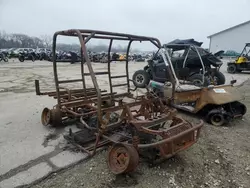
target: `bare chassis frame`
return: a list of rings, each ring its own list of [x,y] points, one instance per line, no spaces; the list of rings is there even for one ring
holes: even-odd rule
[[[74,142],[76,146],[90,155],[94,155],[97,148],[110,143],[115,143],[115,146],[111,149],[110,154],[109,166],[112,171],[117,174],[127,172],[134,170],[138,162],[138,150],[148,148],[156,148],[159,154],[157,161],[170,157],[176,153],[191,146],[198,140],[200,129],[203,124],[202,120],[197,126],[187,122],[181,118],[175,116],[176,110],[166,107],[159,98],[155,97],[149,92],[146,95],[134,98],[131,92],[135,90],[130,88],[130,83],[128,67],[128,60],[130,48],[133,41],[149,41],[158,48],[162,47],[160,41],[156,38],[103,31],[89,30],[83,30],[71,29],[73,30],[60,31],[55,33],[53,39],[53,66],[56,91],[50,92],[40,92],[39,80],[35,80],[36,91],[37,95],[48,95],[57,99],[57,103],[52,110],[45,108],[42,113],[42,123],[46,125],[50,124],[56,126],[62,124],[63,118],[78,118],[83,126],[95,136],[95,141],[94,145],[85,147]],[[58,35],[78,37],[81,45],[81,78],[72,80],[58,80],[56,56],[56,41]],[[93,68],[88,55],[86,47],[86,43],[93,38],[110,40],[108,51],[108,72],[94,72]],[[112,46],[114,40],[119,40],[128,41],[125,68],[126,75],[112,76],[111,71],[111,64],[112,60],[110,55]],[[110,158],[114,158],[118,159],[117,147],[124,150],[130,156],[124,167],[117,166],[117,161],[115,162]],[[108,75],[109,81],[110,93],[105,93],[107,90],[100,90],[96,77],[96,75]],[[150,141],[146,143],[140,143],[141,133],[161,137],[161,139],[154,142]],[[60,87],[61,83],[82,82],[83,88],[70,90],[70,89]],[[84,120],[85,117],[93,116],[97,114],[97,126],[94,128],[88,126]],[[121,111],[118,122],[110,123],[110,113]],[[127,92],[119,94],[113,92],[113,87],[127,86]],[[85,76],[90,76],[95,88],[86,88]],[[113,85],[112,80],[117,78],[126,78],[126,83]],[[171,120],[171,124],[169,128],[165,129],[159,129],[159,124],[163,128],[167,120]],[[124,97],[129,97],[135,101],[127,103],[121,99]],[[83,56],[89,69],[89,73],[84,72],[84,63]],[[117,133],[121,126],[127,130],[121,134]],[[79,109],[90,109],[87,113],[80,112]],[[104,107],[104,101],[108,103],[109,107]],[[136,111],[131,109],[137,107]]]

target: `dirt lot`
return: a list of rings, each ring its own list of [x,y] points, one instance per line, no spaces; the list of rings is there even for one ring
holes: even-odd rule
[[[109,188],[114,187],[139,187],[143,188],[150,187],[212,187],[230,187],[234,188],[243,187],[248,188],[250,185],[250,148],[249,144],[250,134],[250,129],[249,124],[250,116],[249,111],[242,120],[235,120],[227,127],[217,127],[206,124],[202,129],[201,137],[197,144],[187,150],[182,152],[158,166],[154,167],[150,167],[142,161],[135,172],[126,176],[115,176],[108,171],[106,160],[107,153],[105,149],[92,158],[60,172],[54,173],[46,179],[31,186],[35,188],[48,187],[87,187]],[[0,117],[1,121],[0,132],[0,153],[5,153],[1,158],[0,181],[9,178],[14,168],[20,167],[16,171],[21,171],[23,164],[57,149],[58,143],[53,143],[53,140],[48,143],[49,147],[44,147],[44,136],[50,132],[50,129],[41,128],[40,119],[40,112],[45,105],[51,108],[56,102],[46,96],[42,97],[35,96],[34,89],[34,79],[40,79],[42,88],[46,88],[50,90],[54,88],[52,67],[50,62],[27,62],[23,63],[11,62],[10,64],[0,64]],[[80,78],[79,65],[72,65],[65,63],[59,65],[60,72],[59,76],[64,79],[75,78]],[[244,85],[239,88],[245,96],[244,102],[250,109],[250,81],[246,81]],[[116,75],[121,75],[124,70],[124,63],[113,63],[112,69]],[[141,68],[146,63],[130,63],[130,70],[131,74],[136,70]],[[232,75],[240,84],[249,77],[249,74]],[[100,85],[107,90],[107,78],[102,76],[100,79]],[[95,70],[101,71],[108,66],[104,64],[94,64]],[[198,121],[195,117],[192,117],[187,114],[181,114],[188,120],[193,122]],[[221,69],[225,74],[228,81],[233,77],[225,73],[225,66]],[[12,103],[15,106],[7,106]],[[122,84],[122,80],[117,82]],[[91,83],[89,79],[89,87]],[[26,110],[30,114],[25,113]],[[60,140],[57,142],[64,142]]]
[[[227,127],[215,127],[207,124],[203,127],[201,137],[198,143],[189,149],[168,160],[160,165],[152,168],[147,165],[147,163],[141,162],[136,172],[126,176],[116,176],[110,173],[107,167],[106,160],[107,152],[103,151],[89,160],[63,172],[53,175],[49,178],[35,186],[33,188],[50,187],[56,188],[63,187],[69,187],[76,188],[80,187],[111,188],[119,187],[152,188],[157,187],[161,188],[172,187],[186,188],[188,187],[231,188],[248,188],[250,185],[250,148],[249,144],[250,134],[250,129],[249,124],[250,116],[249,113],[241,120],[234,121]],[[245,103],[250,109],[250,94],[246,95]],[[250,87],[250,82],[240,89],[248,94],[249,89],[243,89]],[[184,114],[182,114],[187,120],[196,121],[195,119]]]

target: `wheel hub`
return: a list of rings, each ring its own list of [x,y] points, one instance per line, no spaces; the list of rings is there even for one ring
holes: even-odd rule
[[[136,77],[136,82],[140,84],[142,84],[144,81],[144,76],[142,74],[138,74]]]
[[[45,126],[49,125],[49,124],[51,120],[51,113],[49,109],[48,108],[44,108],[42,112],[41,119],[43,125]]]
[[[211,117],[211,122],[213,125],[220,126],[224,124],[225,123],[225,119],[223,115],[221,114],[215,113],[217,114],[213,114]]]
[[[134,170],[137,166],[139,161],[139,156],[137,151],[134,147],[121,144],[117,144],[113,146],[112,147],[109,152],[108,157],[108,164],[111,171],[115,174],[120,174],[130,172]]]

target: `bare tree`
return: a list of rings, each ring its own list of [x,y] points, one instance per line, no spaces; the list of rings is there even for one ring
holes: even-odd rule
[[[44,47],[43,41],[39,38],[37,37],[32,37],[34,44],[34,46],[40,48]]]
[[[50,48],[52,45],[52,37],[49,35],[44,35],[40,36],[40,38],[43,42],[45,47],[48,48]]]

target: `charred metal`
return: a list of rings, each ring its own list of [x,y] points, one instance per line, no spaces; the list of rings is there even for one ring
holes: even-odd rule
[[[95,154],[98,148],[109,145],[111,146],[109,149],[108,164],[111,171],[116,174],[126,173],[135,170],[139,161],[139,155],[148,159],[149,162],[154,163],[162,161],[191,146],[198,140],[203,121],[197,124],[192,124],[177,116],[176,110],[165,105],[159,97],[148,91],[145,95],[135,96],[131,93],[138,88],[131,88],[130,83],[128,67],[128,62],[129,52],[132,42],[137,41],[149,41],[158,48],[162,47],[160,41],[156,38],[126,34],[92,30],[67,30],[54,33],[53,41],[53,68],[56,91],[45,92],[41,92],[38,79],[35,81],[36,91],[37,95],[47,95],[58,100],[52,109],[46,108],[43,110],[41,119],[44,126],[50,125],[55,126],[59,126],[69,119],[76,119],[82,130],[75,132],[70,131],[65,137],[68,141],[84,152],[91,156]],[[59,80],[58,75],[56,57],[56,43],[58,35],[78,37],[81,45],[81,51],[82,55],[81,64],[81,78],[72,80]],[[95,38],[109,40],[108,59],[108,70],[105,72],[94,72],[90,59],[87,52],[86,43]],[[111,64],[112,60],[110,55],[113,42],[117,40],[128,41],[125,69],[125,75],[113,76],[111,70]],[[109,91],[100,89],[96,75],[108,75],[109,81]],[[76,82],[82,82],[82,88],[71,89],[60,86],[64,83],[73,83]],[[87,88],[86,83],[86,76],[90,76],[93,83],[94,88]],[[122,93],[113,92],[115,87],[123,87],[127,87],[126,92]],[[119,84],[112,84],[113,80],[118,78],[125,78],[126,82]],[[89,73],[86,73],[84,69],[84,63],[86,63]]]

